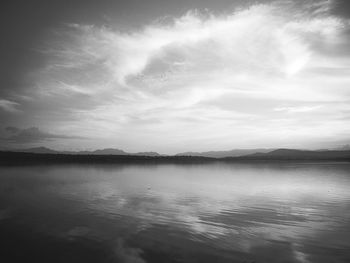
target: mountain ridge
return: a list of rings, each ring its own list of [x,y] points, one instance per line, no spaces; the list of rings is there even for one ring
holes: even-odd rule
[[[173,155],[166,155],[151,151],[131,153],[117,148],[108,148],[92,150],[78,151],[58,151],[45,147],[37,147],[22,149],[11,149],[3,150],[1,151],[14,152],[34,153],[41,154],[55,154],[78,155],[114,155],[123,156],[121,155],[130,156],[151,156],[155,157],[160,156],[194,157],[221,158],[233,158],[237,157],[252,158],[275,158],[273,157],[284,158],[301,156],[305,157],[312,156],[323,156],[335,154],[341,155],[345,152],[349,151],[347,147],[343,147],[335,149],[309,150],[295,149],[283,148],[271,149],[267,148],[245,149],[236,149],[224,151],[189,152],[178,153]]]
[[[176,154],[174,155],[177,156],[197,156],[206,157],[217,158],[232,157],[245,156],[243,155],[253,154],[259,152],[265,153],[271,151],[272,151],[276,148],[257,148],[255,149],[235,149],[224,151],[215,151],[195,152],[184,152]]]
[[[326,150],[322,151],[314,150],[305,150],[293,149],[281,148],[265,153],[256,153],[248,155],[237,157],[237,159],[254,160],[322,160],[343,159],[350,159],[350,150]],[[227,157],[225,159],[236,158],[234,157]]]
[[[35,147],[23,149],[11,149],[6,151],[19,152],[35,153],[46,154],[62,154],[85,155],[124,155],[147,156],[165,156],[156,152],[152,151],[148,151],[132,153],[116,148],[108,148],[92,150],[74,151],[60,151],[51,149],[46,147],[41,146],[39,147]],[[267,153],[276,149],[262,148],[257,148],[255,149],[236,149],[221,151],[219,151],[191,152],[193,151],[177,153],[172,156],[202,157],[217,158],[234,157],[243,156],[256,153]]]
[[[160,156],[160,154],[156,152],[140,152],[132,153],[126,152],[120,149],[114,148],[109,148],[99,149],[90,151],[84,150],[86,151],[61,151],[53,150],[49,148],[40,146],[42,147],[37,147],[22,149],[10,149],[5,151],[14,152],[36,153],[41,154],[56,154],[87,155],[126,155],[147,156]]]

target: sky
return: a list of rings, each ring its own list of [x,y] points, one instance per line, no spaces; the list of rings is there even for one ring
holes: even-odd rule
[[[343,0],[270,1],[216,0],[157,0],[139,1],[101,0],[97,1],[39,0],[27,1],[11,0],[2,5],[0,17],[0,32],[2,36],[0,47],[0,148],[25,148],[43,146],[59,150],[86,150],[106,148],[117,148],[132,152],[143,151],[156,151],[169,154],[186,151],[224,150],[242,148],[291,148],[314,149],[336,147],[350,143],[350,2]]]

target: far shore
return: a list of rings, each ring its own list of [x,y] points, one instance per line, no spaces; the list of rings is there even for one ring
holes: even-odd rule
[[[350,151],[305,151],[295,150],[282,149],[269,153],[261,153],[243,156],[218,158],[195,156],[151,156],[129,155],[91,155],[65,154],[57,153],[59,154],[38,153],[18,152],[0,151],[0,165],[9,165],[14,166],[44,164],[66,164],[70,163],[91,164],[114,164],[112,163],[121,164],[135,163],[146,164],[171,163],[178,164],[195,164],[221,162],[252,162],[256,163],[273,162],[330,162],[350,162]]]

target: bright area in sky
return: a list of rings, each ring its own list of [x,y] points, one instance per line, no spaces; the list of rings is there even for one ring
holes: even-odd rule
[[[111,25],[100,26],[91,24],[67,24],[55,32],[38,51],[46,57],[45,66],[33,70],[27,76],[34,83],[11,99],[4,98],[0,100],[0,109],[14,115],[31,116],[30,123],[22,120],[22,130],[18,129],[17,137],[26,132],[25,128],[34,126],[46,131],[32,130],[33,140],[25,138],[21,141],[33,145],[44,145],[58,149],[77,149],[115,147],[130,151],[145,151],[151,150],[167,153],[191,150],[195,151],[266,147],[319,148],[349,140],[350,131],[350,21],[330,13],[333,1],[277,1],[238,8],[227,14],[203,13],[192,9],[180,17],[155,17],[154,22],[136,29],[120,30]]]

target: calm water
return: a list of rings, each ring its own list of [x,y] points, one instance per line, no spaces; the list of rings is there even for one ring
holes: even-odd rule
[[[0,167],[0,262],[99,262],[143,263],[148,262],[256,262],[313,262],[317,263],[350,262],[350,164],[303,164],[250,165],[246,164],[170,165],[104,165],[94,166],[84,165],[15,167]]]

